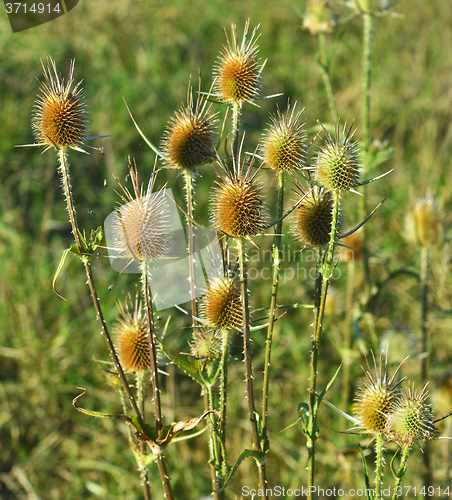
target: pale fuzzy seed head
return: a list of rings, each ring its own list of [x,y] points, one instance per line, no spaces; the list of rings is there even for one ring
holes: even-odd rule
[[[187,103],[171,118],[164,136],[163,151],[165,155],[168,166],[194,171],[196,167],[209,162],[213,157],[216,138],[216,131],[215,129],[216,119],[214,115],[209,115],[210,108],[200,93],[196,103],[194,105],[191,87],[189,87]]]
[[[394,374],[388,379],[387,374],[387,361],[383,362],[382,356],[380,359],[380,365],[378,368],[374,358],[375,372],[375,378],[370,371],[365,371],[367,377],[362,380],[362,384],[355,399],[354,408],[355,417],[359,422],[358,427],[362,432],[374,436],[385,431],[387,418],[391,408],[400,398],[400,392],[398,388],[399,382],[394,384],[394,380],[399,370],[401,365],[396,370]]]
[[[234,279],[227,277],[218,277],[209,281],[207,292],[202,301],[200,310],[203,317],[207,322],[210,327],[220,328],[237,326],[241,324],[243,319],[242,306],[239,287],[237,283]]]
[[[255,236],[262,232],[265,226],[266,218],[263,208],[263,191],[261,186],[256,182],[238,177],[225,177],[218,185],[215,189],[212,198],[212,214],[215,227],[220,231],[231,237],[248,237]]]
[[[355,0],[356,7],[360,12],[368,14],[377,14],[385,11],[391,8],[401,0]]]
[[[425,385],[419,396],[412,387],[408,387],[407,392],[403,394],[402,398],[394,403],[390,409],[385,431],[389,437],[401,445],[406,444],[410,446],[421,441],[434,439],[437,432],[436,428],[433,422],[432,408],[427,401],[428,397],[428,392]]]
[[[306,146],[303,142],[305,138],[304,124],[300,122],[301,112],[294,114],[295,106],[291,109],[289,104],[285,115],[277,111],[277,116],[270,116],[270,124],[264,136],[261,141],[260,149],[264,161],[264,165],[278,172],[293,172],[302,168],[305,157]]]
[[[335,135],[334,139],[324,128],[327,137],[326,141],[319,151],[316,159],[315,176],[315,181],[329,191],[337,190],[342,191],[347,191],[357,186],[360,173],[357,142],[352,142],[351,126],[347,132],[345,124],[341,135],[338,129],[338,125],[336,125]]]
[[[218,360],[221,357],[223,348],[223,341],[221,332],[214,330],[202,330],[195,331],[193,339],[190,343],[191,351],[192,355],[204,362],[210,362]]]
[[[118,303],[120,314],[114,327],[114,331],[118,354],[122,366],[125,371],[132,372],[143,371],[149,369],[151,365],[150,352],[147,329],[147,322],[145,317],[142,313],[141,302],[137,292],[134,308],[132,305],[130,295],[125,298],[124,304]]]
[[[164,191],[153,193],[150,186],[147,194],[126,202],[117,209],[117,216],[113,224],[113,238],[115,250],[128,261],[150,262],[154,259],[163,257],[167,253],[168,233],[170,214]]]
[[[41,82],[40,94],[34,108],[32,122],[32,127],[35,139],[39,144],[46,146],[45,151],[53,147],[59,149],[68,147],[76,149],[85,137],[87,128],[86,107],[84,101],[80,82],[73,87],[74,60],[71,61],[67,83],[58,74],[55,63],[52,59],[48,58],[47,69],[42,62],[45,82]]]
[[[331,193],[315,188],[307,194],[295,211],[295,221],[292,227],[295,238],[303,244],[316,247],[326,245],[330,241],[330,237],[332,225],[332,214],[334,201]]]
[[[328,33],[332,32],[336,25],[336,16],[332,8],[330,0],[309,0],[306,5],[306,9],[303,21],[303,28],[308,30],[312,35],[316,35],[320,33]]]
[[[431,194],[427,194],[425,197],[417,199],[408,213],[406,217],[406,233],[407,237],[410,241],[423,247],[432,247],[438,244],[442,238],[442,213],[438,204]]]
[[[340,240],[341,244],[349,248],[341,247],[341,254],[340,259],[344,262],[357,261],[362,259],[363,255],[362,239],[362,235],[360,230],[359,230]]]
[[[257,98],[261,87],[261,75],[263,67],[257,55],[258,51],[256,32],[258,31],[256,27],[247,41],[247,37],[249,25],[249,21],[246,22],[241,44],[239,43],[236,25],[232,23],[231,30],[232,41],[228,40],[227,46],[224,46],[222,52],[214,69],[215,84],[214,88],[216,96],[222,101],[228,103],[235,102],[240,103],[244,101],[251,101]]]

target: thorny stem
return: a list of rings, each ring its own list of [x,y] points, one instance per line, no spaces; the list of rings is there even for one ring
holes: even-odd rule
[[[381,431],[377,436],[375,445],[376,457],[375,482],[375,495],[374,500],[378,500],[382,499],[381,494],[383,475],[384,458],[383,454],[384,452],[384,448],[385,436]]]
[[[273,279],[269,318],[269,322],[267,332],[265,361],[263,391],[262,416],[262,447],[266,450],[267,430],[268,408],[268,397],[270,373],[271,353],[273,332],[276,316],[277,294],[279,279],[279,273],[281,258],[281,240],[283,220],[282,217],[283,213],[284,191],[284,172],[281,172],[278,177],[278,194],[277,217],[278,222],[276,228],[276,233],[273,240]]]
[[[235,100],[232,104],[232,136],[233,140],[232,147],[233,158],[237,161],[238,160],[239,144],[240,120],[241,110],[241,102]]]
[[[430,282],[431,250],[429,247],[422,247],[421,254],[421,282],[422,286],[421,299],[422,304],[421,325],[421,351],[424,355],[421,366],[421,379],[423,384],[427,383],[429,379],[429,327],[428,322],[429,302],[428,298]],[[424,478],[424,486],[427,488],[432,485],[433,480],[431,466],[431,452],[430,443],[427,442],[423,448]]]
[[[193,174],[190,170],[184,169],[185,181],[186,196],[187,208],[188,243],[189,262],[190,280],[190,287],[191,305],[193,320],[193,326],[198,326],[198,309],[196,299],[196,284],[195,251],[195,241],[193,221],[194,213],[194,200],[193,196],[195,179]]]
[[[229,341],[230,333],[228,328],[223,328],[221,331],[223,345],[222,347],[221,370],[220,393],[220,417],[219,434],[225,448],[226,441],[227,417],[227,401],[228,377],[229,355]],[[223,461],[227,466],[227,456],[223,456]]]
[[[144,375],[143,371],[140,370],[136,372],[137,399],[139,408],[142,415],[145,415],[145,406]],[[145,500],[150,500],[149,479],[149,473],[147,468],[144,464],[138,463],[139,467],[140,473],[144,494]],[[141,455],[146,455],[146,442],[140,442],[139,447]]]
[[[319,37],[320,65],[322,73],[325,89],[327,95],[330,112],[335,123],[338,118],[337,109],[333,91],[329,69],[329,64],[327,56],[326,47],[326,37],[324,33],[320,33]]]
[[[84,256],[82,259],[85,269],[88,284],[96,313],[101,329],[102,334],[106,342],[117,373],[120,379],[133,411],[138,419],[142,431],[146,434],[146,425],[142,413],[139,409],[119,360],[105,321],[97,292],[89,256]],[[76,211],[73,203],[72,188],[70,181],[69,166],[65,147],[58,150],[59,166],[59,172],[62,178],[63,190],[66,202],[73,235],[77,246],[82,254],[85,250],[80,235],[76,215]],[[143,487],[146,500],[150,500],[151,496],[146,476],[146,480],[143,479]]]
[[[256,416],[254,396],[251,351],[250,328],[250,316],[248,295],[247,272],[246,266],[245,243],[242,237],[237,239],[239,259],[241,291],[241,295],[243,314],[243,329],[244,351],[245,375],[249,417],[253,439],[254,449],[261,453],[262,451]],[[262,490],[262,498],[267,499],[267,483],[265,467],[265,462],[258,465],[260,489]]]
[[[411,451],[411,447],[409,445],[405,444],[403,448],[401,460],[398,473],[398,478],[397,476],[394,486],[394,492],[391,500],[396,500],[399,496],[400,488],[402,481],[407,462],[408,457]]]
[[[155,422],[155,427],[157,438],[162,440],[162,415],[160,397],[160,391],[158,377],[157,355],[155,339],[155,331],[152,301],[152,295],[149,280],[147,263],[141,258],[142,281],[146,315],[147,319],[148,337],[150,355],[151,367],[150,365],[152,387],[154,400]],[[160,453],[155,455],[164,492],[165,499],[174,500],[172,489],[163,454]]]
[[[316,396],[318,355],[320,338],[323,327],[323,323],[328,287],[334,268],[334,250],[338,228],[338,217],[340,205],[340,194],[338,190],[333,191],[334,201],[332,219],[332,225],[329,244],[326,256],[326,260],[323,265],[319,262],[318,267],[318,272],[315,285],[315,312],[314,331],[312,339],[310,370],[309,416],[307,446],[308,450],[308,499],[313,500],[312,492],[315,488],[315,449],[318,436],[317,422]]]

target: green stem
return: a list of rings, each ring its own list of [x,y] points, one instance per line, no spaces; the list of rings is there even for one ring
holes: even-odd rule
[[[140,370],[136,372],[136,380],[137,394],[138,406],[142,415],[145,415],[145,402],[144,379],[144,372]],[[138,464],[140,472],[141,479],[145,500],[151,500],[149,485],[149,473],[147,468],[140,456],[140,460]],[[140,442],[139,447],[141,456],[145,458],[146,452],[146,442]]]
[[[411,447],[408,445],[404,445],[400,464],[399,469],[394,486],[392,500],[395,500],[400,497],[399,490],[401,486],[402,480],[405,473],[406,469],[407,460],[411,450]]]
[[[372,52],[373,44],[374,22],[374,16],[371,14],[363,13],[363,82],[363,96],[364,100],[363,105],[363,145],[365,150],[368,151],[370,143],[370,118],[371,88],[372,66]]]
[[[355,263],[354,258],[346,263],[348,269],[347,278],[346,313],[345,323],[343,347],[345,351],[343,368],[342,389],[342,409],[346,412],[349,400],[350,372],[350,368],[352,360],[353,335],[354,303],[355,273]]]
[[[221,364],[220,398],[220,422],[219,431],[220,439],[222,440],[224,448],[226,449],[226,440],[227,418],[227,401],[228,377],[229,355],[229,341],[230,333],[228,328],[224,328],[221,330],[223,345]],[[226,465],[228,464],[228,457],[223,455],[223,460]]]
[[[266,346],[264,375],[263,390],[262,417],[262,447],[266,450],[266,442],[268,437],[267,432],[268,408],[268,397],[270,373],[271,353],[274,325],[276,318],[277,294],[279,279],[279,273],[281,258],[281,241],[283,221],[282,218],[283,213],[284,191],[284,172],[280,172],[278,178],[278,197],[277,214],[276,218],[279,219],[276,228],[276,233],[273,240],[273,251],[272,255],[273,261],[273,277],[271,301],[270,305],[269,322],[267,331]]]
[[[376,458],[375,481],[375,496],[374,500],[379,500],[382,498],[381,495],[383,476],[384,456],[384,448],[385,438],[384,434],[381,432],[377,435],[375,444]]]
[[[236,162],[238,161],[239,145],[240,120],[241,112],[241,102],[235,100],[232,104],[232,136],[233,140],[232,147],[232,151],[233,157]]]
[[[323,323],[328,287],[334,268],[334,251],[338,228],[338,219],[340,204],[340,192],[337,190],[333,192],[334,200],[332,216],[332,225],[329,244],[324,264],[318,263],[318,270],[315,287],[315,312],[314,331],[312,339],[310,370],[309,416],[307,445],[308,451],[308,499],[312,500],[313,497],[311,492],[315,487],[315,462],[316,442],[318,437],[317,422],[316,396],[318,359],[320,338],[323,327]]]
[[[193,327],[198,325],[197,317],[198,319],[198,308],[196,298],[196,279],[195,246],[195,241],[193,221],[194,215],[194,200],[193,196],[194,190],[194,183],[195,181],[193,173],[189,169],[184,169],[185,181],[186,196],[187,208],[188,243],[189,262],[191,306],[193,319]]]
[[[121,381],[134,413],[137,418],[144,433],[146,433],[146,427],[143,416],[140,411],[131,390],[121,365],[111,338],[104,318],[96,288],[94,278],[90,261],[88,256],[82,259],[85,269],[88,284],[96,313],[96,316],[100,325],[102,334],[106,342],[116,370]],[[59,172],[62,178],[63,190],[66,200],[73,235],[77,246],[82,253],[84,250],[78,227],[75,208],[73,202],[69,171],[69,165],[67,159],[66,149],[62,148],[58,151],[59,165]]]
[[[250,331],[250,316],[248,295],[247,272],[245,248],[245,243],[243,238],[237,238],[238,251],[239,255],[240,280],[241,286],[241,295],[243,314],[243,330],[244,352],[245,375],[249,417],[251,428],[254,447],[258,452],[262,453],[262,450],[256,417],[253,384]],[[267,482],[265,468],[265,462],[258,465],[260,488],[263,494],[260,498],[267,499]]]
[[[322,73],[323,80],[328,101],[330,112],[335,123],[338,118],[337,110],[330,74],[330,69],[327,55],[326,44],[326,37],[324,33],[319,33],[319,39],[320,65]]]
[[[160,397],[160,392],[158,376],[157,353],[155,339],[155,331],[151,289],[149,281],[147,262],[141,260],[142,281],[148,332],[148,339],[150,354],[150,362],[151,380],[153,392],[155,417],[155,424],[156,434],[159,439],[163,439],[162,430],[163,424]],[[172,489],[163,453],[155,454],[164,493],[164,497],[170,500],[174,500]]]

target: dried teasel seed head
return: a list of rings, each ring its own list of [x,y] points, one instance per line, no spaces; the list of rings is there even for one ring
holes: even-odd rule
[[[316,35],[320,33],[331,33],[336,25],[336,16],[332,8],[330,0],[309,0],[306,5],[306,9],[303,21],[303,28],[308,30],[312,35]]]
[[[334,202],[332,193],[315,188],[307,194],[295,211],[295,220],[292,229],[296,239],[302,243],[309,246],[322,246],[329,243],[332,226],[332,222],[333,214],[332,214]]]
[[[67,83],[58,74],[55,63],[52,59],[48,58],[47,68],[42,64],[45,82],[41,82],[40,94],[34,108],[32,123],[33,132],[38,145],[46,146],[45,151],[53,147],[59,149],[69,147],[77,150],[86,134],[87,125],[86,110],[81,87],[81,81],[73,87],[73,77],[75,61],[71,61]]]
[[[120,314],[115,325],[114,330],[119,359],[124,370],[131,372],[143,371],[149,369],[151,365],[150,351],[148,337],[146,317],[142,314],[141,301],[137,292],[135,301],[135,305],[132,310],[130,294],[125,299],[124,304],[118,303]]]
[[[423,247],[432,247],[436,245],[441,241],[442,235],[442,214],[439,205],[430,193],[425,196],[416,200],[406,217],[406,231],[407,237],[410,241]]]
[[[340,240],[341,244],[344,245],[341,249],[341,253],[340,257],[341,261],[345,262],[356,261],[363,259],[362,235],[359,230]]]
[[[262,200],[263,196],[262,187],[257,183],[252,180],[243,179],[239,177],[226,177],[219,183],[214,192],[211,208],[214,224],[217,229],[232,237],[246,237],[254,236],[262,232],[265,226],[266,218],[263,208]]]
[[[402,395],[401,399],[392,404],[390,410],[386,426],[385,431],[389,437],[401,445],[406,444],[410,446],[421,441],[434,439],[437,431],[433,421],[431,405],[427,402],[428,396],[428,392],[425,386],[419,395],[412,387],[408,387],[407,392]]]
[[[258,27],[255,28],[247,41],[249,22],[247,20],[245,27],[241,43],[239,44],[236,25],[232,23],[231,30],[232,41],[227,36],[227,46],[224,46],[222,52],[214,69],[215,84],[214,88],[216,96],[222,101],[228,103],[236,102],[251,101],[257,98],[261,87],[261,75],[263,66],[257,56],[258,50],[256,34]]]
[[[235,280],[228,277],[217,277],[209,282],[207,292],[201,304],[201,313],[209,325],[209,326],[218,328],[231,327],[241,324],[243,318],[242,305],[239,288]]]
[[[191,86],[189,86],[187,102],[170,120],[164,138],[163,151],[166,157],[166,162],[170,166],[194,171],[196,167],[209,162],[213,158],[216,136],[216,132],[215,128],[216,120],[215,115],[209,115],[211,106],[206,104],[207,102],[200,93],[196,103],[194,105]]]
[[[302,111],[294,115],[296,103],[292,110],[288,104],[286,115],[282,114],[277,110],[277,116],[270,116],[270,124],[261,142],[260,147],[264,162],[264,165],[278,172],[292,172],[302,168],[305,155],[306,145],[303,143],[305,135],[303,128],[303,124],[299,122]]]
[[[366,378],[362,380],[362,384],[355,399],[354,408],[355,416],[359,423],[358,428],[364,433],[374,436],[385,431],[387,419],[391,408],[400,398],[400,392],[397,386],[402,382],[400,381],[394,384],[394,380],[401,366],[398,367],[393,375],[388,380],[387,371],[387,359],[384,363],[380,356],[380,365],[378,369],[374,357],[374,362],[376,375],[375,378],[369,370],[365,371]]]
[[[324,129],[327,137],[326,141],[319,151],[316,159],[315,176],[315,181],[329,191],[337,190],[342,191],[347,191],[355,187],[358,183],[360,172],[357,143],[352,141],[351,126],[347,132],[345,124],[340,138],[337,123],[334,138]]]
[[[126,188],[122,186],[126,196],[122,198],[125,203],[118,207],[112,223],[112,231],[114,248],[118,255],[129,261],[149,262],[154,259],[163,257],[167,252],[168,238],[168,231],[171,213],[164,190],[152,193],[154,177],[148,186],[147,193],[144,194],[139,190],[136,171],[131,170],[136,198],[132,197]]]
[[[222,356],[223,346],[223,339],[221,333],[215,330],[204,330],[195,331],[192,342],[190,342],[191,352],[193,356],[205,362],[210,362],[218,360]]]

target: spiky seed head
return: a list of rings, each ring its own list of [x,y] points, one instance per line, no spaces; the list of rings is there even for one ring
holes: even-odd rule
[[[432,440],[435,436],[437,432],[436,428],[433,422],[432,409],[430,405],[427,401],[428,397],[428,392],[425,386],[419,395],[412,387],[408,387],[407,391],[403,395],[400,400],[394,402],[391,406],[385,430],[389,437],[401,445],[406,444],[410,446],[424,440]]]
[[[204,330],[202,329],[194,333],[193,339],[190,343],[191,351],[193,356],[205,362],[210,362],[218,360],[221,357],[223,348],[223,341],[221,333],[216,330]]]
[[[153,185],[150,183],[146,194],[140,193],[136,185],[137,198],[133,198],[126,189],[127,199],[123,197],[125,203],[117,208],[116,213],[117,217],[113,220],[112,229],[114,247],[118,254],[130,262],[134,261],[147,262],[163,257],[167,253],[168,237],[168,230],[170,223],[170,210],[163,190],[153,193],[152,189]]]
[[[193,99],[192,90],[189,85],[187,105],[184,105],[170,120],[165,133],[163,147],[163,151],[165,155],[167,164],[170,166],[194,171],[196,167],[209,162],[213,158],[216,136],[216,132],[215,128],[216,120],[215,115],[209,115],[211,105],[207,106],[207,102],[200,93],[195,105]]]
[[[249,22],[247,20],[245,27],[241,44],[238,40],[237,29],[235,24],[231,24],[231,34],[232,40],[230,41],[226,33],[227,41],[227,46],[224,46],[214,69],[215,84],[214,88],[216,96],[222,101],[227,103],[248,101],[249,102],[257,98],[261,87],[261,75],[263,67],[257,55],[258,51],[257,40],[256,34],[258,27],[255,28],[247,41]]]
[[[377,14],[384,11],[388,10],[398,3],[401,0],[355,0],[356,7],[360,12],[368,14]]]
[[[344,262],[356,261],[361,260],[363,256],[362,237],[361,233],[359,230],[340,240],[342,245],[345,247],[341,247],[341,254],[340,259]]]
[[[357,186],[360,173],[357,142],[352,142],[351,126],[347,132],[345,124],[341,135],[339,132],[337,124],[334,138],[324,129],[327,137],[326,141],[319,151],[316,159],[315,176],[316,182],[329,191],[337,190],[342,191],[347,191]]]
[[[73,87],[74,59],[70,64],[69,73],[67,82],[58,74],[54,60],[49,57],[47,67],[42,64],[45,82],[41,82],[40,94],[35,104],[32,121],[32,127],[35,138],[39,145],[47,146],[44,151],[53,147],[59,149],[68,147],[76,149],[81,143],[85,136],[87,127],[86,109],[81,86],[81,81]]]
[[[388,380],[387,373],[387,360],[383,361],[380,356],[380,365],[378,369],[374,358],[374,362],[376,375],[375,378],[369,370],[365,371],[366,378],[362,380],[362,384],[358,391],[354,405],[354,410],[355,416],[359,423],[358,427],[362,432],[374,436],[385,431],[387,416],[390,412],[391,407],[400,399],[400,393],[398,386],[401,381],[394,383],[394,380],[401,366],[398,367],[393,375]]]
[[[209,326],[218,328],[231,327],[241,324],[243,319],[242,306],[239,288],[235,280],[228,277],[217,277],[209,281],[207,292],[201,304],[201,313],[209,325]]]
[[[438,244],[442,237],[442,214],[439,205],[430,193],[416,200],[413,205],[406,218],[406,233],[409,240],[423,247],[432,247]]]
[[[263,194],[261,186],[252,180],[225,177],[218,185],[215,189],[212,199],[212,212],[215,228],[232,237],[247,237],[254,236],[262,232],[264,228],[266,220],[262,202]]]
[[[278,172],[292,172],[302,168],[305,155],[306,147],[304,143],[305,133],[303,129],[303,124],[299,122],[302,111],[294,115],[295,105],[291,110],[289,105],[285,115],[277,111],[277,116],[270,116],[270,124],[261,142],[260,148],[264,161],[264,165]]]
[[[124,370],[131,372],[143,371],[149,369],[151,365],[150,351],[148,337],[146,317],[142,314],[141,301],[137,292],[134,308],[131,304],[131,299],[129,294],[123,303],[118,303],[120,314],[117,320],[114,330],[119,359]]]
[[[332,32],[336,25],[336,16],[332,8],[330,0],[309,0],[306,5],[306,9],[303,21],[303,28],[308,30],[312,35],[316,35],[320,33],[327,33]]]
[[[330,241],[330,237],[332,226],[332,214],[334,201],[331,193],[315,188],[305,196],[303,200],[297,208],[295,214],[296,218],[293,227],[293,232],[297,240],[306,245],[315,247],[326,245]]]

